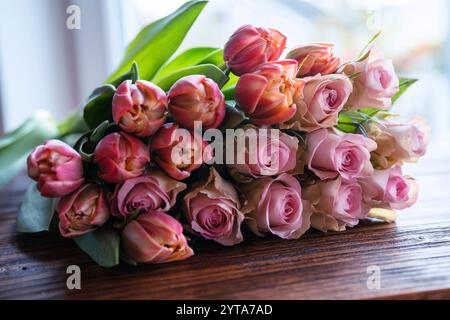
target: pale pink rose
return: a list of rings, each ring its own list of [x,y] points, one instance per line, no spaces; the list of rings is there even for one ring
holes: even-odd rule
[[[308,168],[312,171],[322,180],[335,178],[340,175],[344,180],[353,180],[357,178],[370,176],[373,172],[373,168],[370,162],[370,152],[376,148],[376,143],[372,140],[365,137],[359,134],[343,133],[336,130],[319,129],[307,135],[306,141],[307,145],[307,152],[306,159]]]
[[[189,247],[187,240],[183,234],[183,226],[173,217],[163,212],[154,212],[150,213],[143,213],[127,224],[123,230],[121,240],[121,244],[126,254],[138,263],[163,263],[187,259],[194,254],[193,250]]]
[[[302,94],[297,95],[294,99],[294,102],[297,107],[297,111],[293,117],[280,126],[283,128],[291,128],[300,131],[310,132],[320,128],[327,128],[336,125],[338,121],[338,113],[342,110],[352,91],[352,84],[350,80],[347,76],[339,74],[330,74],[330,75],[310,77],[303,79],[305,83]]]
[[[300,77],[313,76],[320,74],[325,75],[335,73],[340,63],[340,59],[333,55],[333,51],[334,45],[325,43],[310,43],[312,44],[300,45],[294,48],[286,55],[286,59],[293,59],[298,61],[300,67],[297,75]]]
[[[113,215],[118,216],[128,217],[134,214],[138,211],[145,212],[152,212],[156,211],[167,212],[175,205],[177,196],[180,192],[186,189],[186,185],[169,177],[162,172],[157,170],[151,170],[147,173],[138,177],[125,180],[122,184],[117,185],[111,200],[111,210]]]
[[[241,211],[241,207],[237,192],[233,185],[222,178],[213,167],[207,180],[202,182],[184,196],[183,202],[183,206],[186,217],[191,226],[192,230],[209,240],[213,240],[223,245],[229,246],[234,245],[243,241],[243,237],[241,231],[241,224],[244,219],[244,215]]]
[[[397,209],[403,209],[411,206],[417,201],[418,185],[411,177],[403,176],[401,166],[398,165],[391,168],[383,170],[374,170],[373,174],[369,177],[359,180],[363,190],[364,200],[369,206],[373,207]]]
[[[231,174],[237,181],[244,182],[248,182],[253,179],[268,176],[272,176],[292,170],[296,167],[297,161],[297,152],[299,148],[299,140],[295,137],[288,135],[277,129],[270,129],[258,128],[251,125],[247,125],[242,128],[242,131],[236,131],[235,156],[234,163],[227,166]]]
[[[384,59],[381,52],[375,48],[371,48],[369,54],[364,60],[347,64],[344,69],[344,73],[349,76],[353,75],[353,85],[354,89],[346,106],[352,110],[363,108],[367,108],[390,109],[391,105],[391,98],[399,91],[399,80],[396,74],[391,60]]]
[[[312,227],[325,232],[326,230],[340,231],[345,230],[346,226],[354,226],[358,224],[359,220],[363,219],[367,216],[368,208],[363,205],[363,196],[361,186],[356,182],[348,182],[339,177],[337,179],[331,180],[320,181],[310,186],[304,188],[304,198],[308,200],[311,205],[313,215],[311,219]]]
[[[304,206],[302,202],[302,192],[301,187],[297,179],[289,174],[284,173],[275,178],[269,177],[255,180],[249,183],[241,185],[241,189],[246,199],[246,203],[243,210],[247,217],[246,222],[250,229],[257,235],[262,236],[265,234],[273,234],[285,239],[298,239],[309,229],[311,212],[308,206]]]
[[[397,164],[404,162],[411,162],[415,161],[426,153],[429,136],[429,128],[423,119],[416,118],[405,124],[389,122],[378,123],[374,122],[368,125],[367,130],[370,138],[377,142],[377,149],[372,152],[372,162],[377,169],[385,169]]]

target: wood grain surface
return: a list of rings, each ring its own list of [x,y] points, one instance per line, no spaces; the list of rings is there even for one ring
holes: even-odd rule
[[[396,224],[390,224],[366,221],[346,232],[323,234],[312,230],[299,240],[287,241],[270,237],[260,238],[248,235],[244,244],[228,248],[205,241],[196,250],[196,255],[189,260],[168,264],[131,267],[124,265],[107,270],[94,264],[71,240],[63,239],[57,235],[41,234],[20,234],[15,231],[16,214],[28,180],[21,176],[0,193],[0,298],[5,299],[351,299],[391,298],[396,299],[450,298],[450,160],[448,144],[443,142],[432,145],[429,155],[416,164],[407,166],[406,172],[416,177],[421,187],[421,192],[418,203],[412,208],[402,212]],[[73,264],[80,265],[82,290],[68,290],[66,286],[66,267]],[[367,289],[368,266],[380,267],[381,287],[373,290]]]

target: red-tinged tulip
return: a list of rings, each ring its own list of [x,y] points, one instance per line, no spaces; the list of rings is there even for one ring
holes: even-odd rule
[[[61,198],[58,203],[57,210],[60,219],[59,228],[62,236],[67,237],[76,237],[93,231],[105,224],[109,220],[110,213],[107,201],[106,202],[105,192],[101,186],[91,183],[87,183],[70,195]]]
[[[180,78],[171,88],[168,94],[169,102],[169,109],[173,119],[183,127],[190,129],[194,129],[194,121],[201,122],[203,129],[217,128],[223,120],[225,115],[225,101],[224,96],[216,82],[202,75],[193,75]]]
[[[286,56],[287,59],[293,59],[297,61],[301,67],[299,68],[298,75],[299,77],[314,76],[319,74],[323,75],[335,73],[340,63],[340,59],[333,55],[334,44],[318,43],[311,43],[313,44],[301,45],[296,47],[289,52]]]
[[[295,115],[297,108],[294,102],[294,98],[302,91],[303,82],[295,80],[298,64],[295,60],[281,60],[263,64],[252,73],[245,74],[241,76],[236,86],[235,93],[235,99],[239,106],[249,117],[252,123],[259,125],[274,125],[289,120]]]
[[[126,80],[118,87],[113,99],[112,108],[113,119],[121,128],[125,132],[141,137],[147,137],[152,135],[162,126],[166,119],[167,115],[167,96],[163,90],[150,82],[143,80],[139,80],[133,85],[131,80]]]
[[[162,263],[186,259],[194,254],[193,250],[189,247],[186,239],[183,233],[183,227],[176,219],[165,213],[161,212],[143,213],[136,219],[127,224],[123,231],[121,243],[127,255],[139,263]]]
[[[255,27],[251,25],[244,25],[234,32],[225,45],[223,57],[228,66],[233,73],[239,76],[251,72],[260,65],[267,62],[276,60],[281,56],[286,44],[286,37],[277,30],[269,28]]]
[[[27,160],[28,170],[28,174],[33,180],[37,181],[37,187],[43,196],[48,197],[58,197],[70,194],[82,185],[84,180],[83,175],[83,167],[81,157],[73,148],[61,141],[57,140],[49,140],[43,145],[36,147],[29,156]]]
[[[133,178],[139,176],[144,172],[145,166],[150,160],[150,156],[146,145],[138,139],[125,133],[121,132],[122,133],[113,133],[106,136],[100,141],[95,150],[93,161],[99,168],[98,173],[99,177],[105,181],[111,183],[118,183],[130,178]]]
[[[150,151],[154,160],[168,175],[177,180],[183,180],[189,177],[192,171],[197,169],[205,162],[212,158],[212,150],[206,142],[202,138],[199,133],[189,131],[178,126],[180,125],[173,123],[169,123],[162,126],[152,138],[150,145]]]

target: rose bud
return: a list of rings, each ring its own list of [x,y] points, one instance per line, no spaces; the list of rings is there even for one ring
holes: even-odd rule
[[[320,181],[303,189],[303,195],[310,203],[313,214],[311,218],[311,224],[313,228],[326,232],[327,230],[342,231],[348,226],[352,227],[358,224],[359,220],[363,219],[367,216],[368,208],[363,205],[363,196],[361,186],[356,182],[346,182],[339,177],[333,180]]]
[[[371,160],[375,168],[380,169],[386,169],[396,164],[400,164],[403,162],[411,162],[415,161],[426,153],[430,128],[426,124],[424,119],[413,119],[408,123],[404,124],[388,122],[371,122],[367,127],[368,136],[377,143],[377,149],[371,153]]]
[[[350,80],[347,76],[338,74],[331,74],[333,75],[317,76],[303,79],[305,82],[303,92],[294,98],[294,102],[297,107],[297,110],[294,116],[284,124],[281,125],[282,128],[291,128],[295,130],[310,132],[320,128],[327,128],[336,125],[338,121],[338,113],[342,110],[352,91],[352,84]]]
[[[281,60],[279,61],[266,63],[260,66],[252,73],[244,74],[238,81],[235,91],[235,99],[240,108],[248,115],[252,123],[259,125],[274,125],[291,119],[295,114],[297,109],[293,98],[300,93],[302,88],[303,82],[294,80],[298,65],[295,60]]]
[[[122,132],[118,133],[113,133],[106,136],[101,140],[95,149],[93,161],[99,168],[98,174],[101,179],[110,183],[118,183],[130,178],[133,178],[139,176],[144,172],[145,166],[150,160],[150,156],[146,145],[138,139],[132,136]]]
[[[360,134],[342,133],[337,131],[324,129],[319,129],[307,135],[306,141],[307,145],[307,152],[306,159],[308,168],[312,171],[322,180],[335,178],[340,175],[344,180],[353,180],[357,178],[370,176],[373,172],[373,168],[370,162],[370,152],[376,149],[376,143]]]
[[[273,176],[295,169],[297,162],[297,152],[299,148],[299,140],[295,137],[288,135],[277,129],[268,129],[258,128],[251,125],[246,125],[241,130],[237,128],[235,138],[236,139],[234,152],[235,156],[233,163],[228,165],[229,170],[234,179],[240,182],[248,182],[254,179],[266,176]]]
[[[87,183],[73,193],[60,199],[56,209],[59,216],[59,228],[62,236],[67,237],[76,237],[93,231],[105,224],[109,218],[110,213],[107,201],[106,202],[105,192],[101,186],[93,183]]]
[[[170,178],[162,172],[157,170],[152,170],[144,175],[126,180],[121,184],[117,185],[111,201],[111,213],[116,216],[128,217],[139,211],[151,213],[155,211],[168,212],[175,204],[178,193],[186,189],[186,185]]]
[[[150,151],[154,160],[168,175],[177,180],[183,180],[189,177],[192,171],[197,169],[205,162],[212,158],[212,150],[206,142],[202,138],[200,134],[196,132],[191,132],[185,129],[179,127],[179,125],[174,123],[169,123],[162,126],[156,134],[152,138],[150,145]]]
[[[193,75],[180,78],[171,88],[168,94],[169,102],[169,109],[173,119],[183,127],[190,129],[194,129],[194,121],[200,121],[204,129],[217,128],[221,123],[225,116],[225,99],[216,82],[202,75]]]
[[[145,80],[138,80],[133,85],[131,80],[125,80],[118,88],[113,98],[112,107],[112,111],[114,122],[118,124],[123,131],[141,137],[147,137],[154,134],[162,125],[165,121],[167,116],[167,98],[165,92],[157,86]]]
[[[391,60],[384,59],[381,53],[378,49],[372,48],[367,56],[364,60],[347,64],[344,69],[344,73],[349,76],[354,75],[353,82],[354,90],[350,97],[346,107],[350,110],[354,110],[364,108],[390,109],[392,103],[391,99],[399,90],[399,80],[396,74]]]
[[[401,166],[397,165],[389,169],[381,170],[374,170],[373,174],[369,177],[359,180],[362,187],[365,202],[371,207],[395,209],[403,209],[412,206],[417,201],[418,186],[412,177],[403,176]]]
[[[223,57],[227,65],[234,74],[240,76],[246,73],[252,72],[258,66],[269,61],[278,60],[284,50],[286,43],[286,37],[278,31],[274,29],[257,27],[250,25],[244,25],[234,32],[225,45]]]
[[[183,208],[187,219],[193,231],[197,232],[206,239],[213,240],[223,245],[229,246],[234,245],[243,241],[243,237],[241,231],[241,224],[244,219],[244,214],[240,211],[241,207],[237,192],[232,184],[224,180],[217,172],[213,167],[207,180],[202,182],[191,191],[184,196],[183,203]]]
[[[311,43],[313,44],[301,45],[294,48],[286,55],[286,59],[293,59],[297,61],[301,67],[300,68],[297,75],[300,77],[314,76],[319,74],[323,75],[335,73],[340,63],[340,59],[333,55],[333,51],[334,45],[325,43]]]
[[[246,220],[248,226],[255,234],[261,236],[267,233],[273,234],[285,239],[297,239],[309,229],[310,225],[310,217],[311,213],[308,206],[303,207],[301,187],[297,179],[290,175],[285,173],[275,178],[269,177],[255,180],[240,187],[246,199],[246,203],[242,211],[249,217]]]
[[[121,241],[122,246],[126,254],[138,263],[162,263],[186,259],[193,255],[193,250],[189,247],[186,239],[183,233],[183,227],[175,218],[163,212],[154,212],[150,213],[143,213],[126,225],[123,231]]]
[[[83,167],[81,157],[73,148],[61,141],[57,140],[47,140],[44,145],[37,146],[28,157],[27,162],[28,170],[28,174],[33,180],[37,181],[37,187],[43,197],[58,197],[70,194],[81,186],[84,181],[83,174]]]

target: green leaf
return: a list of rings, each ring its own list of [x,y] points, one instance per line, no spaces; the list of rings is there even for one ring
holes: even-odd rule
[[[173,13],[152,23],[144,28],[140,32],[127,48],[125,55],[120,65],[117,69],[109,78],[107,82],[111,83],[130,68],[133,61],[137,62],[140,67],[140,75],[142,79],[151,80],[158,70],[173,54],[176,51],[194,22],[208,1],[188,1]]]
[[[113,85],[107,84],[99,87],[95,89],[88,99],[84,107],[84,119],[87,124],[90,128],[95,128],[103,122],[107,120],[109,121],[113,121],[112,116],[112,100],[115,93],[116,89]]]
[[[249,120],[242,111],[238,110],[235,106],[234,100],[232,104],[232,102],[227,101],[226,104],[226,114],[224,119],[219,128],[220,130],[231,129],[235,128],[244,122],[248,120]]]
[[[104,226],[93,232],[74,238],[74,239],[78,246],[94,260],[98,264],[103,267],[112,267],[119,264],[119,256],[120,238],[118,233],[110,226]]]
[[[226,100],[230,100],[234,99],[235,85],[222,89],[222,93],[224,94]]]
[[[365,59],[369,53],[369,49],[371,45],[375,42],[380,35],[381,33],[381,31],[379,31],[372,37],[360,53],[356,59],[356,62],[365,60]]]
[[[418,79],[410,78],[400,78],[399,83],[399,90],[392,98],[392,104],[394,104],[401,95],[413,84],[418,81]]]
[[[222,49],[207,47],[194,47],[183,52],[160,68],[157,73],[153,78],[152,81],[157,81],[177,71],[177,70],[201,64],[213,64],[217,66],[223,63],[222,53]]]
[[[155,82],[156,86],[157,85],[165,91],[169,90],[173,84],[181,78],[190,75],[198,75],[196,74],[204,75],[208,78],[212,79],[217,83],[220,88],[228,81],[228,77],[221,69],[214,65],[210,64],[203,64],[205,65],[200,65],[188,67],[177,71]]]
[[[43,143],[44,141],[58,136],[58,129],[55,121],[51,114],[45,111],[39,110],[32,116],[28,119],[17,129],[1,138],[0,139],[0,188],[4,187],[26,164],[26,159],[28,155],[36,145]]]
[[[85,161],[91,161],[92,159],[95,148],[100,140],[106,135],[108,129],[112,128],[115,125],[106,120],[100,124],[97,128],[86,133],[82,136],[79,139],[74,145],[74,149],[79,152],[84,162]]]
[[[31,233],[34,232],[48,231],[55,211],[55,207],[56,199],[48,198],[43,197],[37,189],[36,184],[33,182],[28,188],[23,201],[20,207],[17,222],[17,228],[19,232]]]
[[[139,71],[138,66],[136,62],[133,62],[129,71],[122,75],[112,82],[111,83],[114,87],[118,87],[123,81],[128,80],[132,80],[132,83],[134,83],[138,80],[140,79],[139,76]]]

